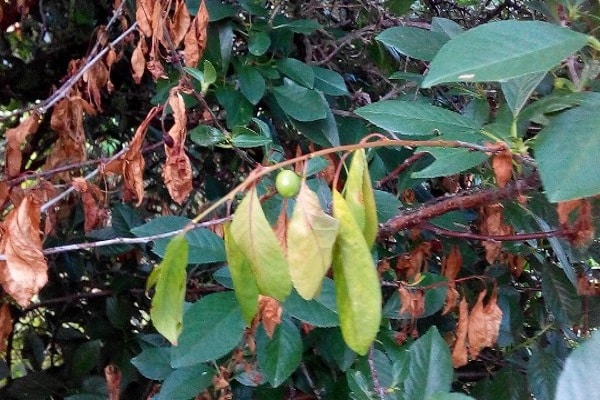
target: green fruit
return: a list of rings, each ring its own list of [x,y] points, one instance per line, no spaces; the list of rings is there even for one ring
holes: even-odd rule
[[[275,185],[278,192],[282,197],[288,198],[294,196],[299,192],[301,184],[301,178],[297,174],[290,170],[283,170],[277,174]]]

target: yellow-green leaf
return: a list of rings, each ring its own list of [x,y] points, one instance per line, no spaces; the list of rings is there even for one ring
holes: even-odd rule
[[[369,248],[374,244],[378,230],[376,206],[364,149],[359,149],[354,152],[350,166],[346,183],[344,190],[344,196],[349,208],[365,238],[367,244]]]
[[[186,269],[188,262],[188,244],[184,235],[178,235],[171,240],[167,246],[165,257],[159,266],[158,275],[156,278],[156,288],[152,301],[150,314],[152,323],[157,330],[161,334],[174,345],[177,345],[177,340],[183,328],[183,315],[186,285]]]
[[[240,305],[242,315],[247,325],[250,325],[258,310],[258,289],[252,269],[248,260],[244,255],[231,235],[231,228],[230,223],[224,224],[224,236],[225,246],[229,268],[235,292],[236,297]]]
[[[287,253],[290,272],[293,284],[297,291],[304,299],[309,300],[317,296],[320,291],[322,281],[331,264],[333,247],[338,230],[339,224],[336,219],[326,214],[321,207],[317,195],[309,189],[307,185],[303,183],[297,197],[292,216],[288,223],[287,234]]]
[[[231,226],[231,235],[243,254],[249,262],[254,273],[256,283],[260,293],[274,298],[281,301],[290,293],[292,288],[288,265],[282,248],[266,218],[260,204],[255,188],[251,188],[237,208]]]
[[[342,196],[334,189],[333,194],[333,214],[340,224],[338,236],[334,246],[333,265],[337,304],[342,333],[345,341],[351,349],[362,355],[366,354],[378,331],[381,319],[381,290],[377,271],[368,246],[362,233],[348,205]]]

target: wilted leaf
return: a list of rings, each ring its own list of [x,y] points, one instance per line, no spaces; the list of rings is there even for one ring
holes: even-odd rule
[[[453,310],[456,306],[459,298],[459,292],[458,292],[454,283],[450,283],[448,286],[448,290],[446,292],[446,298],[443,310],[442,311],[442,315],[444,315],[448,313]]]
[[[247,325],[251,324],[258,310],[258,299],[259,293],[255,278],[249,261],[240,250],[231,234],[230,223],[223,225],[224,231],[224,236],[227,259],[236,297],[240,305],[242,315]]]
[[[277,327],[281,322],[282,308],[280,303],[276,299],[266,296],[259,295],[258,303],[259,305],[259,318],[262,323],[266,333],[269,338],[272,338],[274,332]]]
[[[472,358],[477,358],[481,349],[487,347],[493,346],[497,340],[502,317],[502,312],[497,304],[497,290],[494,290],[487,304],[483,305],[483,300],[488,292],[485,290],[480,293],[476,304],[471,311],[469,316],[468,333],[469,353]]]
[[[287,254],[287,232],[289,221],[287,210],[287,202],[284,202],[276,222],[273,227],[273,231],[281,246],[285,254]]]
[[[136,0],[136,20],[140,29],[144,35],[144,36],[149,37],[152,35],[152,16],[155,3],[160,5],[160,3],[153,0]]]
[[[442,275],[446,277],[450,281],[455,280],[457,275],[461,268],[463,263],[462,255],[458,246],[454,245],[451,249],[449,254],[443,258],[442,263]]]
[[[209,19],[208,11],[205,4],[205,1],[202,1],[198,12],[192,21],[190,28],[184,39],[184,62],[187,67],[196,67],[206,47],[207,39],[207,30]]]
[[[362,231],[368,246],[370,247],[374,244],[378,229],[377,220],[377,213],[374,196],[364,149],[359,149],[354,152],[350,166],[346,183],[344,190],[344,197],[358,225]]]
[[[36,295],[48,280],[47,272],[48,266],[42,251],[42,242],[40,236],[40,207],[30,194],[22,200],[20,204],[9,213],[3,224],[3,234],[0,243],[0,253],[6,254],[6,261],[0,261],[0,282],[7,293],[15,299],[17,303],[23,307],[28,306],[32,297]]]
[[[340,224],[338,236],[334,247],[333,260],[333,266],[338,310],[342,333],[345,341],[351,349],[362,355],[366,354],[378,331],[381,318],[381,304],[382,298],[378,274],[369,249],[361,229],[358,225],[353,214],[341,194],[333,189],[333,214]]]
[[[511,226],[504,223],[503,214],[503,206],[499,203],[487,205],[480,210],[481,223],[480,224],[480,232],[484,235],[509,235],[513,234],[513,229]],[[498,241],[486,241],[482,243],[486,252],[486,260],[489,264],[493,264],[499,257],[502,251],[502,243]]]
[[[395,268],[405,281],[411,281],[415,279],[423,269],[427,260],[431,255],[432,250],[430,242],[423,242],[413,249],[408,253],[399,256]]]
[[[178,235],[172,239],[167,247],[165,256],[158,268],[159,273],[156,279],[156,287],[152,302],[150,314],[152,322],[157,331],[161,334],[174,345],[177,345],[178,338],[183,328],[183,314],[186,286],[186,270],[188,258],[188,244],[184,235]]]
[[[452,358],[453,366],[456,368],[467,364],[468,360],[467,347],[466,343],[469,321],[468,304],[464,296],[459,305],[459,318],[456,333],[456,339],[452,353]]]
[[[425,309],[425,301],[424,294],[423,290],[419,289],[407,289],[405,286],[401,285],[398,289],[400,300],[402,305],[399,312],[401,314],[408,313],[412,318],[416,319],[420,317],[424,313]]]
[[[173,140],[172,146],[165,144],[166,159],[163,174],[165,184],[173,200],[180,204],[182,204],[192,190],[192,175],[191,164],[189,158],[185,152],[185,144],[187,119],[184,101],[179,91],[173,90],[170,95],[169,100],[169,104],[173,112],[174,120],[174,124],[171,128],[168,133]]]
[[[101,104],[101,97],[102,95],[101,90],[108,86],[110,76],[108,69],[103,61],[101,61],[94,64],[83,74],[82,79],[87,85],[86,89],[90,99],[98,111],[102,111]]]
[[[241,251],[250,263],[256,279],[258,289],[260,293],[281,301],[291,292],[291,280],[285,255],[262,210],[255,188],[253,187],[246,195],[237,208],[231,226],[232,236]]]
[[[504,151],[500,153],[495,154],[492,159],[492,165],[498,186],[502,188],[506,186],[506,184],[512,176],[512,154],[509,149],[504,149]]]
[[[581,246],[589,243],[594,237],[595,230],[592,219],[592,206],[588,199],[580,199],[557,203],[557,211],[560,223],[569,233],[567,236],[570,242],[576,246]],[[572,223],[570,216],[574,211],[578,211],[575,219]]]
[[[190,25],[191,18],[185,1],[179,0],[175,5],[175,11],[173,15],[172,19],[168,24],[169,32],[174,46],[176,49],[184,38],[187,32]]]
[[[98,202],[103,201],[104,196],[102,191],[95,185],[84,180],[84,178],[78,177],[72,180],[72,184],[76,191],[81,192],[84,214],[84,233],[88,233],[97,227],[103,225],[108,217],[108,212],[98,206]]]
[[[10,178],[19,174],[22,162],[22,156],[21,147],[29,135],[35,133],[38,128],[40,115],[36,112],[34,112],[21,122],[17,127],[6,130],[6,147],[5,170],[6,178]]]
[[[145,54],[147,52],[147,48],[146,43],[144,38],[140,38],[137,45],[132,54],[131,59],[131,64],[133,72],[133,78],[136,83],[140,84],[143,75],[146,67],[146,63]]]
[[[0,307],[0,352],[3,353],[7,350],[7,341],[9,337],[12,332],[13,325],[13,321],[12,316],[10,311],[10,307],[8,303],[3,303]]]
[[[288,225],[287,234],[287,254],[292,281],[299,294],[305,299],[309,300],[313,298],[319,293],[322,281],[331,264],[333,247],[339,227],[339,222],[324,212],[321,208],[317,195],[313,192],[303,183],[296,200],[293,213]]]

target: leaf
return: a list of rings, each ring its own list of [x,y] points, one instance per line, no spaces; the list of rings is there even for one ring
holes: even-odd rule
[[[288,29],[296,33],[310,34],[323,26],[316,21],[309,19],[298,19],[284,24],[278,25],[273,27],[274,30],[284,28]]]
[[[558,379],[556,395],[555,400],[571,400],[588,399],[593,397],[595,393],[600,393],[600,382],[597,378],[598,364],[600,357],[600,334],[593,332],[592,336],[584,342],[570,354],[566,361],[564,368]]]
[[[278,69],[284,74],[299,84],[309,89],[314,89],[314,81],[315,77],[312,68],[308,65],[301,61],[293,58],[283,58],[285,59],[278,60],[276,64]]]
[[[13,319],[11,314],[10,307],[8,303],[3,303],[0,307],[0,352],[5,352],[7,348],[8,340],[12,332],[13,328]]]
[[[322,209],[316,194],[303,182],[295,203],[293,212],[287,228],[287,256],[292,282],[295,288],[304,299],[309,300],[313,298],[319,293],[322,281],[331,264],[333,247],[337,234],[339,225],[338,221],[325,213]]]
[[[258,135],[256,134],[244,133],[233,136],[232,141],[232,145],[237,148],[251,148],[263,146],[273,143],[272,139],[270,138]]]
[[[499,187],[504,188],[512,176],[512,154],[510,150],[505,147],[503,151],[495,154],[492,158],[492,166],[497,183]]]
[[[282,306],[286,313],[299,320],[307,323],[316,327],[334,327],[339,325],[339,319],[337,313],[335,290],[334,282],[328,278],[324,278],[320,294],[310,301],[305,300],[294,291],[286,299]]]
[[[292,121],[293,125],[299,132],[310,140],[323,147],[340,146],[340,139],[336,120],[328,104],[325,109],[325,119],[321,119],[313,121],[303,122],[295,120]],[[319,96],[324,104],[327,104],[323,94],[319,92]]]
[[[412,58],[425,61],[431,61],[441,48],[448,41],[448,37],[444,34],[414,27],[399,26],[386,29],[375,38],[377,40],[390,47],[400,53]]]
[[[245,326],[238,303],[233,292],[229,291],[209,295],[192,304],[184,315],[184,328],[179,339],[179,345],[172,349],[171,365],[175,368],[191,366],[202,362],[214,360],[224,356],[237,346],[242,337]]]
[[[536,399],[543,400],[550,400],[554,399],[557,384],[562,368],[562,361],[548,350],[537,347],[532,347],[531,354],[527,366],[527,376],[530,389]]]
[[[258,299],[259,293],[255,278],[250,264],[237,245],[231,234],[230,222],[223,225],[227,259],[236,297],[240,305],[243,318],[248,326],[252,323],[252,321],[258,310]]]
[[[250,121],[253,115],[253,106],[242,94],[230,87],[219,87],[215,93],[218,101],[225,108],[226,114],[226,123],[228,128],[232,129],[237,126],[244,126]]]
[[[321,97],[318,91],[306,88],[298,85],[286,79],[284,86],[273,87],[272,91],[278,104],[284,112],[292,118],[299,121],[313,121],[323,119],[327,117],[326,109],[329,108],[327,104]]]
[[[431,30],[434,32],[439,32],[444,34],[451,39],[463,33],[464,31],[462,27],[456,22],[447,18],[433,17],[431,24]]]
[[[171,349],[164,347],[151,347],[144,350],[136,356],[131,359],[131,363],[135,366],[142,375],[147,378],[153,380],[164,380],[173,370],[170,364],[170,359]]]
[[[241,93],[253,104],[256,105],[262,98],[265,92],[266,86],[265,81],[261,74],[256,69],[249,66],[241,66],[238,71],[238,80]]]
[[[246,195],[237,208],[231,226],[232,236],[239,248],[251,265],[257,284],[260,293],[274,298],[281,301],[290,293],[292,285],[287,262],[282,249],[270,226],[267,221],[258,199],[255,186]]]
[[[467,344],[466,342],[468,330],[469,317],[468,308],[468,304],[464,296],[459,305],[459,317],[456,332],[456,340],[452,352],[452,362],[454,369],[468,364],[468,359]]]
[[[429,153],[435,157],[435,161],[420,171],[414,172],[409,176],[414,179],[420,179],[446,176],[456,174],[465,171],[478,165],[485,161],[489,156],[482,152],[475,152],[468,149],[458,148],[438,148],[420,147],[417,152],[425,152]]]
[[[375,125],[381,128],[404,135],[413,136],[441,134],[452,133],[469,133],[476,132],[480,129],[474,121],[459,114],[442,108],[416,102],[393,100],[383,100],[357,109],[355,112]]]
[[[266,376],[273,387],[278,387],[297,369],[301,361],[303,348],[301,336],[295,325],[288,319],[284,319],[276,329],[271,340],[263,329],[258,329],[256,336],[256,350],[258,362],[261,370]]]
[[[276,300],[270,297],[266,296],[259,295],[259,315],[258,319],[261,322],[266,334],[269,338],[273,338],[274,331],[281,323],[281,317],[283,311],[280,303]]]
[[[453,371],[450,354],[448,347],[435,326],[429,329],[426,334],[422,336],[411,345],[409,350],[410,356],[409,360],[410,366],[406,380],[404,382],[404,388],[407,399],[426,399],[433,394],[440,391],[445,392],[449,392],[453,378]]]
[[[497,304],[497,291],[495,288],[486,305],[482,304],[487,292],[485,289],[479,294],[478,299],[469,316],[468,333],[469,353],[473,359],[477,358],[482,348],[493,346],[497,340],[502,319],[502,312]]]
[[[344,190],[344,199],[362,232],[368,247],[373,246],[377,235],[378,227],[377,213],[374,194],[372,187],[364,148],[354,151],[347,178]]]
[[[562,324],[569,325],[575,324],[579,322],[581,317],[581,303],[576,288],[572,282],[568,280],[563,270],[557,268],[553,265],[545,265],[542,269],[542,290],[543,298],[549,311],[553,314],[554,318]]]
[[[186,285],[186,270],[188,254],[188,244],[184,236],[178,235],[172,239],[167,247],[165,257],[158,267],[160,272],[157,278],[155,293],[152,299],[152,304],[150,314],[152,322],[157,331],[161,334],[174,345],[177,345],[178,338],[183,328],[183,309],[185,297]]]
[[[525,21],[507,20],[483,24],[456,37],[445,44],[429,65],[429,71],[421,86],[427,88],[446,82],[465,82],[503,81],[531,73],[548,71],[564,59],[582,48],[587,42],[586,35],[542,21]]]
[[[175,370],[168,375],[164,380],[161,386],[159,395],[154,397],[155,400],[188,400],[194,397],[211,385],[213,381],[214,371],[204,364],[195,365]]]
[[[201,146],[207,147],[216,145],[221,143],[226,140],[226,135],[220,130],[211,126],[202,124],[195,127],[191,130],[189,132],[190,139],[197,144]]]
[[[466,394],[456,393],[448,393],[438,392],[428,397],[427,400],[475,400],[473,397],[465,395]]]
[[[255,56],[260,56],[264,54],[268,50],[271,45],[271,40],[268,34],[263,31],[251,30],[249,33],[248,49],[251,54]]]
[[[21,147],[25,142],[28,136],[36,132],[39,125],[40,115],[36,112],[33,113],[23,120],[17,127],[8,129],[5,130],[6,144],[5,169],[6,178],[11,178],[19,174],[22,163],[22,156]]]
[[[335,244],[333,259],[333,268],[339,317],[343,336],[345,341],[351,349],[362,355],[366,354],[378,331],[381,318],[381,292],[378,275],[368,245],[365,240],[364,236],[344,198],[334,188],[333,193],[333,215],[340,223],[338,237]]]
[[[546,75],[546,71],[535,72],[517,77],[501,82],[501,87],[505,98],[510,109],[515,117],[519,114],[521,110],[526,103],[530,96],[544,78]]]
[[[187,121],[185,105],[182,95],[177,91],[171,91],[168,102],[173,112],[174,120],[174,124],[168,132],[173,141],[172,145],[165,144],[164,148],[166,156],[163,173],[164,182],[172,199],[179,204],[182,204],[192,190],[192,173],[190,160],[185,151],[185,143],[187,128]]]
[[[31,300],[46,284],[48,280],[48,266],[42,250],[42,241],[40,235],[40,223],[41,215],[40,206],[31,194],[25,197],[14,209],[9,212],[2,224],[3,231],[0,243],[0,253],[5,254],[6,260],[0,262],[0,283],[4,290],[8,294],[22,307],[26,307],[30,304]]]
[[[327,95],[334,96],[341,96],[349,94],[343,77],[338,72],[315,66],[311,66],[314,76],[314,88],[322,92]]]
[[[196,68],[200,59],[201,59],[207,44],[207,32],[209,17],[205,2],[202,1],[197,13],[192,21],[189,29],[184,38],[184,62],[186,66]]]
[[[600,115],[597,111],[597,106],[589,105],[584,105],[568,110],[553,118],[551,124],[540,131],[536,137],[534,147],[536,160],[547,198],[552,202],[557,202],[592,196],[600,193],[600,174],[590,173],[590,171],[597,171],[600,167],[600,159],[597,155],[597,150],[600,146]]]

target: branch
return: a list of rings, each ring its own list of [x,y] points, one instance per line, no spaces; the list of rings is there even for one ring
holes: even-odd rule
[[[540,239],[544,239],[554,237],[566,236],[569,233],[562,230],[554,230],[550,231],[529,233],[509,235],[483,235],[470,232],[458,232],[435,226],[429,223],[424,223],[420,225],[421,228],[435,233],[439,235],[459,238],[471,240],[492,241],[520,241]]]

